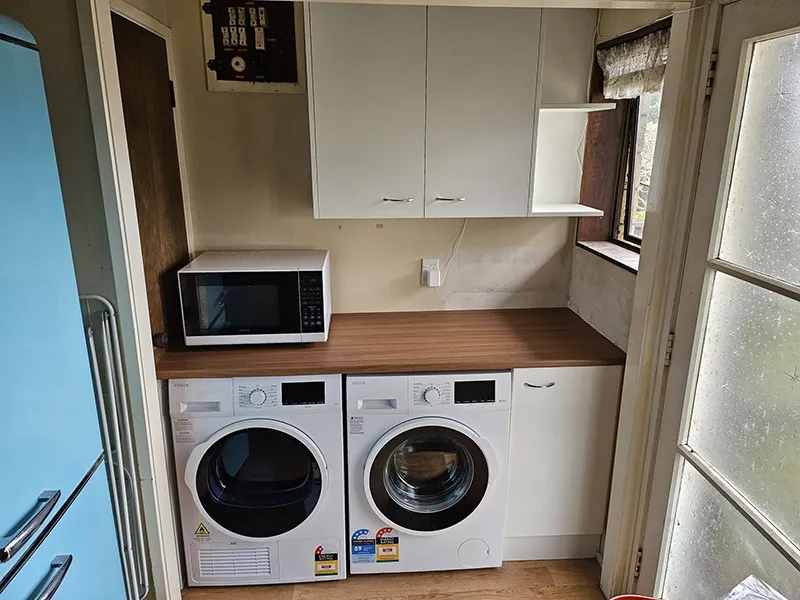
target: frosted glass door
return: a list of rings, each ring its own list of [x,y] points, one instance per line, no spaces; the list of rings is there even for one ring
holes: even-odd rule
[[[688,370],[682,431],[677,448],[678,458],[656,592],[666,600],[720,599],[746,579],[754,576],[790,600],[800,591],[800,27],[800,7],[795,0],[744,0],[723,8],[717,83],[711,102],[697,201],[680,311],[695,310],[696,332]],[[687,297],[693,293],[701,298],[698,309]]]

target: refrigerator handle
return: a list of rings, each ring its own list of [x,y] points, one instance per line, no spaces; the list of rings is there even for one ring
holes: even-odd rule
[[[32,537],[47,518],[60,499],[61,494],[60,490],[48,490],[41,493],[37,499],[41,506],[30,519],[15,532],[7,537],[0,538],[0,563],[9,561],[28,541]]]
[[[40,595],[37,596],[36,600],[51,600],[55,595],[63,581],[71,565],[73,559],[72,555],[61,555],[55,557],[51,563],[51,568],[57,569],[54,575],[50,580],[42,591]]]

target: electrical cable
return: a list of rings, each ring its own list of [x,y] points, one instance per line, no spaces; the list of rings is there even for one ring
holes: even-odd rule
[[[465,233],[466,228],[468,219],[465,218],[461,229],[459,234],[456,239],[452,248],[451,253],[448,259],[445,264],[444,268],[442,272],[442,283],[444,283],[447,277],[450,267],[458,252],[463,238]]]

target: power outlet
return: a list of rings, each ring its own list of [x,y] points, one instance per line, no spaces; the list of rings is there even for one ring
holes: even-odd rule
[[[439,258],[422,258],[421,284],[430,287],[440,287],[441,283],[441,274],[439,266]]]

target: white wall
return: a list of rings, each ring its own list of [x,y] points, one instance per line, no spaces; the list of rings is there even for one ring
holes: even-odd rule
[[[168,20],[166,0],[121,0],[126,3],[144,12],[164,25],[169,25]]]
[[[597,35],[597,43],[601,43],[646,26],[671,14],[671,10],[657,9],[606,9],[600,11],[600,20]]]
[[[207,92],[205,82],[205,63],[201,33],[200,2],[184,0],[168,0],[169,22],[173,33],[177,63],[177,93],[182,115],[196,250],[237,248],[302,247],[331,249],[332,257],[333,303],[335,312],[422,310],[501,307],[566,306],[569,284],[574,224],[567,219],[483,219],[470,221],[460,252],[442,289],[420,287],[420,258],[437,256],[444,262],[463,221],[459,220],[319,221],[312,218],[311,184],[307,102],[305,95]]]
[[[623,350],[627,348],[628,335],[632,312],[633,297],[637,276],[619,266],[578,247],[574,249],[568,306],[584,320]]]

